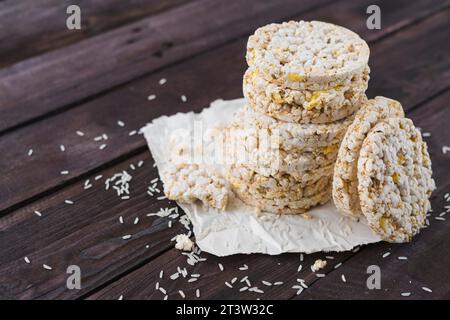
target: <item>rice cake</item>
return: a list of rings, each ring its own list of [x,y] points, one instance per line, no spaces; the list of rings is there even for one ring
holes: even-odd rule
[[[379,96],[367,101],[356,114],[355,118],[346,133],[340,146],[334,171],[333,188],[333,199],[335,204],[340,212],[348,216],[357,217],[361,215],[361,211],[357,189],[358,184],[357,175],[357,166],[359,155],[363,142],[371,128],[379,122],[389,118],[400,117],[404,117],[404,112],[401,104],[397,101],[387,98]]]
[[[317,21],[291,21],[278,24],[270,24],[257,29],[253,35],[248,38],[246,59],[249,66],[260,70],[270,80],[278,79],[285,87],[295,89],[303,89],[320,90],[350,83],[354,75],[361,74],[367,65],[370,53],[367,43],[355,33],[345,28],[329,23]]]
[[[358,161],[358,190],[362,212],[367,219],[370,227],[385,240],[391,242],[407,242],[425,226],[427,212],[431,209],[429,198],[436,185],[432,177],[431,162],[427,149],[426,143],[422,141],[421,134],[410,119],[402,118],[390,118],[374,126],[369,132],[363,143]]]

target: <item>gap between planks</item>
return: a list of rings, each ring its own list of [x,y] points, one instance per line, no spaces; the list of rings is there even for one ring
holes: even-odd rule
[[[88,171],[88,173],[84,173],[80,176],[77,176],[63,182],[63,183],[50,188],[29,198],[23,200],[13,205],[12,207],[6,208],[0,212],[0,216],[2,216],[13,211],[42,197],[53,193],[65,187],[83,179],[87,175],[93,172],[97,172],[103,169],[111,166],[121,161],[124,161],[135,154],[144,150],[145,150],[145,145],[135,149],[134,149],[119,157],[107,162],[100,166]],[[400,30],[404,30],[406,28],[410,26],[410,24],[403,24]],[[388,32],[394,32],[395,30],[391,30]],[[175,64],[181,64],[181,60],[180,62]],[[237,40],[233,40],[233,42]]]

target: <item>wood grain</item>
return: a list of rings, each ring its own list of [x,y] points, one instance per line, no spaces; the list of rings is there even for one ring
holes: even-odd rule
[[[32,205],[17,211],[0,220],[0,268],[0,299],[61,299],[77,297],[137,266],[151,259],[171,246],[170,240],[174,234],[183,232],[184,227],[174,221],[172,229],[168,227],[168,218],[146,217],[147,213],[157,212],[161,207],[174,206],[173,202],[155,199],[158,195],[151,197],[145,192],[151,180],[158,176],[149,153],[143,153],[103,172],[103,177],[96,182],[95,175],[89,177],[93,187],[84,191],[84,181],[73,185],[54,195],[36,202]],[[126,170],[134,177],[130,183],[130,200],[123,200],[118,197],[113,189],[105,191],[105,180],[121,170]],[[67,275],[66,270],[69,265],[78,265],[82,272],[82,290],[68,290],[66,286]],[[43,263],[50,266],[54,269],[49,271],[42,268]],[[139,160],[145,160],[143,167],[137,168]],[[64,203],[66,199],[73,200],[73,205]],[[132,235],[131,239],[125,240],[121,238],[126,235]],[[135,164],[137,170],[130,169],[129,164]],[[24,261],[25,255],[30,259],[30,265]],[[42,213],[41,218],[35,214],[35,209]],[[123,217],[124,224],[119,223],[119,216]],[[136,218],[141,220],[134,224]]]
[[[195,290],[200,289],[202,299],[255,299],[259,297],[265,299],[389,299],[401,298],[401,292],[414,292],[409,298],[416,299],[448,298],[450,294],[450,286],[442,284],[450,280],[441,267],[450,265],[450,258],[442,253],[450,251],[448,237],[450,224],[446,221],[437,221],[432,219],[444,210],[443,194],[450,191],[450,173],[444,166],[450,156],[442,154],[441,149],[445,137],[450,136],[450,129],[445,123],[450,117],[450,108],[444,108],[450,96],[449,89],[446,93],[420,107],[417,111],[407,115],[426,132],[431,132],[431,137],[427,138],[434,165],[434,174],[437,179],[438,189],[432,198],[434,213],[430,218],[431,226],[423,231],[410,244],[398,244],[380,243],[362,247],[356,254],[352,252],[334,253],[319,253],[304,256],[305,260],[301,263],[298,254],[286,254],[275,257],[264,255],[239,255],[223,258],[219,258],[205,254],[208,260],[194,267],[187,266],[184,258],[173,248],[145,265],[88,297],[90,299],[115,299],[121,295],[126,299],[161,299],[165,296],[154,288],[157,282],[168,291],[169,299],[182,299],[177,290],[182,290],[188,298],[195,299]],[[366,285],[367,275],[366,270],[369,265],[378,265],[382,271],[382,290],[368,290]],[[178,266],[187,268],[188,272],[201,275],[198,281],[191,283],[186,282],[190,277],[172,280],[168,277],[177,271]],[[317,272],[328,275],[324,278],[319,278],[311,271],[310,267],[318,257],[328,261],[327,267]],[[252,286],[256,286],[265,291],[263,295],[258,293],[246,292],[240,293],[239,289],[248,285],[239,282],[243,276],[248,276]],[[309,288],[297,296],[292,286],[298,283],[297,278],[304,279]],[[262,280],[271,282],[282,281],[282,286],[264,286]],[[239,278],[233,288],[226,287],[225,281],[231,282],[234,277]],[[238,270],[244,263],[250,267],[248,271]],[[160,269],[165,269],[165,277],[159,278]],[[218,267],[219,261],[226,269],[221,273]],[[424,287],[432,288],[433,293],[429,293],[420,288]],[[390,252],[390,257],[382,258],[385,252]],[[302,271],[297,273],[297,267],[302,264]],[[339,263],[344,263],[338,269],[333,268]],[[405,255],[409,260],[397,260]],[[341,281],[343,273],[347,282]],[[330,255],[335,259],[326,259]]]
[[[281,19],[283,20],[325,2],[325,0],[316,1],[308,0],[300,2],[291,0],[281,2],[276,0],[262,1],[199,0],[152,17],[147,18],[101,34],[54,51],[20,62],[8,68],[0,70],[0,111],[3,115],[0,119],[0,131],[25,123],[34,118],[42,116],[65,106],[71,106],[103,91],[124,83],[173,63],[223,44],[236,38],[251,33],[257,26]]]
[[[18,1],[0,1],[0,68],[39,54],[62,47],[87,38],[144,17],[156,14],[187,2],[182,0],[168,0],[164,1],[154,0],[130,0],[126,1],[120,0],[97,1],[87,0],[22,0]],[[66,20],[68,16],[65,11],[69,5],[78,5],[81,10],[81,30],[74,31],[66,29]]]
[[[115,299],[122,293],[125,299],[163,298],[153,290],[162,267],[169,271],[185,263],[184,257],[171,248],[170,237],[185,230],[176,223],[172,229],[167,228],[167,220],[146,218],[145,213],[167,206],[145,194],[145,186],[156,173],[141,136],[128,136],[129,131],[160,115],[200,109],[216,97],[233,98],[241,95],[240,83],[245,64],[243,58],[245,38],[131,82],[78,107],[42,120],[4,135],[0,141],[3,158],[0,164],[0,207],[4,216],[0,220],[0,273],[0,298],[90,298]],[[436,156],[445,140],[438,138],[441,127],[449,117],[442,101],[448,101],[448,94],[430,106],[426,101],[431,96],[437,96],[448,87],[449,64],[445,31],[448,27],[448,9],[421,21],[410,13],[402,19],[402,12],[392,10],[383,15],[383,21],[391,21],[395,27],[386,26],[385,32],[373,32],[361,27],[362,36],[376,41],[372,46],[372,71],[371,94],[391,95],[400,99],[407,109],[414,109],[414,119],[426,119],[420,125],[429,132],[436,125],[430,140],[435,172],[439,175],[438,186],[447,179],[446,163],[448,159]],[[203,298],[225,299],[237,297],[237,290],[227,288],[223,282],[246,273],[235,269],[247,262],[252,283],[266,290],[265,298],[291,298],[296,292],[290,288],[299,276],[312,286],[300,296],[305,298],[323,283],[335,276],[338,288],[340,275],[333,271],[324,279],[319,280],[308,269],[317,257],[324,258],[324,254],[306,255],[302,272],[296,273],[300,257],[294,254],[274,257],[260,255],[238,256],[222,259],[204,254],[209,260],[193,268],[192,272],[203,274],[197,282],[187,285],[185,280],[172,281],[165,278],[161,283],[170,293],[170,298],[180,298],[176,291],[181,288],[192,298],[196,287],[200,288]],[[145,166],[133,173],[133,198],[127,201],[118,199],[113,193],[103,191],[103,181],[94,182],[94,189],[82,190],[84,179],[101,173],[106,177],[144,158]],[[352,6],[348,5],[346,12],[339,3],[318,8],[303,16],[324,19],[359,30],[363,21]],[[83,274],[83,290],[67,291],[65,270],[69,264],[80,264]],[[446,247],[436,243],[436,237],[415,253],[437,259]],[[344,267],[355,259],[351,253],[336,254],[323,273],[329,273],[337,262],[344,261]],[[418,284],[436,285],[424,274],[426,267],[420,258],[414,262],[425,269],[417,274]],[[424,237],[434,232],[445,237],[442,228],[449,224],[436,222],[424,233]],[[377,256],[385,247],[375,245],[361,250],[369,257]],[[100,143],[92,139],[102,133],[108,133],[107,149],[99,150]],[[359,297],[360,281],[341,297]],[[261,280],[285,282],[284,286],[265,288]],[[391,276],[401,273],[403,265],[392,264]],[[434,290],[433,297],[448,296],[448,290]],[[255,292],[239,294],[243,299],[259,297]],[[350,268],[357,279],[361,264]],[[155,101],[145,100],[151,92],[159,95]],[[415,25],[399,31],[404,25],[398,21],[406,21]],[[130,241],[120,239],[125,233],[135,235]],[[169,80],[161,87],[156,83],[163,76]],[[219,261],[225,265],[225,272],[219,272],[217,265]],[[181,103],[180,94],[188,95],[188,103]],[[44,262],[55,269],[49,272],[42,268]],[[136,215],[142,218],[138,225],[131,224]],[[119,215],[125,216],[126,224],[118,224]],[[71,206],[64,203],[67,198],[75,200],[75,204]],[[58,150],[59,144],[66,145],[66,153]],[[119,119],[126,123],[124,129],[116,124]],[[86,135],[82,137],[76,135],[75,130],[82,130]],[[41,210],[43,217],[36,217],[33,210]],[[28,265],[22,260],[25,255],[33,262]],[[30,147],[35,151],[31,158],[26,155]],[[68,169],[71,174],[62,176],[59,171]],[[434,114],[438,106],[445,111]],[[397,282],[388,282],[387,289]],[[392,297],[397,297],[398,292],[392,291]],[[340,10],[348,14],[334,14]],[[448,136],[447,131],[442,131],[443,137]],[[432,253],[424,255],[423,249]]]
[[[204,54],[183,63],[135,81],[128,85],[76,108],[13,132],[4,136],[0,143],[0,150],[6,150],[0,169],[3,178],[0,182],[0,211],[16,205],[25,199],[30,199],[70,181],[81,175],[139,148],[144,148],[144,141],[135,137],[128,137],[127,132],[116,125],[118,119],[126,121],[128,130],[139,128],[148,121],[160,115],[189,110],[199,110],[216,98],[233,98],[241,96],[240,85],[245,64],[242,53],[245,49],[245,38]],[[400,92],[404,93],[400,100],[406,108],[444,89],[449,83],[449,57],[446,52],[448,46],[446,30],[450,27],[449,10],[445,11],[373,45],[371,61],[374,68],[369,94],[382,94],[400,99]],[[100,143],[96,143],[91,139],[105,132],[110,135],[109,145],[114,145],[104,150],[99,150]],[[420,56],[423,52],[427,52],[427,59],[418,65],[415,55]],[[57,151],[59,143],[69,146],[68,152],[62,153]],[[169,82],[162,86],[157,85],[158,79],[163,77],[169,78]],[[147,101],[145,97],[155,92],[159,97],[154,101]],[[188,103],[181,103],[180,94],[186,94],[189,99]],[[27,158],[27,151],[31,148],[35,149],[35,155]],[[85,131],[86,137],[80,137],[74,133],[78,130]],[[62,176],[60,172],[67,169],[71,174]],[[402,63],[391,63],[395,59],[402,59]],[[15,178],[22,173],[21,181]],[[205,92],[197,88],[209,88]],[[219,65],[222,71],[218,73]]]

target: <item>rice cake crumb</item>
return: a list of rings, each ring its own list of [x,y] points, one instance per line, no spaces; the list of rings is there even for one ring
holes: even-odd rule
[[[175,247],[177,249],[183,251],[192,251],[194,247],[194,243],[193,242],[187,235],[183,234],[178,234],[175,239],[176,242]]]
[[[311,267],[311,269],[313,272],[317,272],[318,270],[323,269],[327,264],[327,260],[317,259]]]
[[[162,174],[164,177],[164,192],[168,199],[188,203],[193,203],[199,199],[205,205],[223,210],[225,209],[229,200],[232,195],[228,182],[222,177],[203,166],[193,163],[185,163],[177,164],[171,163]]]

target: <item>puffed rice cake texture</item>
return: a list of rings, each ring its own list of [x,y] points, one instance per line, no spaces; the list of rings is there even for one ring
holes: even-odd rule
[[[315,90],[321,90],[351,83],[353,77],[363,73],[368,63],[370,52],[368,44],[355,33],[345,28],[329,23],[317,21],[291,21],[278,24],[270,24],[257,29],[253,35],[248,38],[246,59],[249,66],[260,71],[270,81],[275,79],[283,83],[283,87],[300,90],[306,89]]]
[[[179,201],[183,203],[194,203],[199,200],[205,205],[222,210],[226,209],[227,204],[232,196],[232,192],[228,182],[225,178],[213,172],[215,170],[209,170],[206,166],[193,163],[170,163],[162,173],[164,184],[164,192],[168,199]]]
[[[436,185],[432,177],[431,161],[427,149],[426,143],[422,141],[421,134],[410,119],[402,118],[391,118],[379,123],[371,129],[363,143],[358,161],[358,190],[362,212],[367,219],[370,227],[385,240],[391,242],[408,242],[426,225],[426,215],[430,208],[429,198]]]
[[[339,146],[348,127],[353,122],[353,115],[341,120],[336,121],[328,124],[302,124],[280,121],[269,116],[256,112],[247,105],[235,113],[234,118],[229,127],[232,130],[245,130],[243,134],[250,138],[259,140],[264,139],[268,141],[272,147],[276,147],[289,152],[292,150],[312,150],[320,147],[324,148],[337,145]]]
[[[368,85],[369,75],[369,68],[367,67],[362,75],[355,76],[351,83],[346,85],[338,85],[334,87],[322,90],[298,90],[285,88],[275,83],[271,83],[264,79],[257,70],[249,69],[245,72],[243,83],[243,92],[250,106],[256,111],[273,117],[283,121],[302,123],[327,123],[342,119],[350,115],[359,109],[360,105],[367,100],[365,93]]]
[[[356,114],[352,124],[349,127],[344,137],[340,146],[334,170],[333,189],[333,199],[335,204],[339,211],[345,215],[355,217],[362,216],[357,189],[358,184],[357,173],[357,164],[362,144],[368,133],[377,123],[385,119],[399,117],[404,117],[404,112],[400,102],[384,97],[378,96],[373,99],[367,101]]]
[[[287,151],[279,147],[278,143],[271,143],[270,139],[265,136],[258,135],[243,129],[239,131],[235,126],[232,130],[228,129],[226,134],[227,146],[226,144],[227,163],[243,164],[266,176],[278,173],[287,173],[296,177],[301,176],[302,172],[316,170],[334,165],[336,160],[339,147],[338,143],[323,147],[309,147],[294,149]]]
[[[278,174],[275,176],[264,176],[249,168],[244,165],[232,165],[228,171],[227,179],[230,183],[235,194],[245,203],[264,211],[281,214],[296,214],[303,213],[309,208],[329,201],[331,197],[331,181],[332,177],[328,174],[319,172],[310,172],[305,180],[299,180],[287,174]]]

